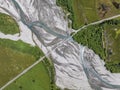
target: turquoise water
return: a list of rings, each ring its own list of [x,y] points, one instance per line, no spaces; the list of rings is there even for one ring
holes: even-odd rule
[[[24,13],[18,4],[15,0],[12,0],[12,2],[13,2],[15,7],[19,14],[21,18],[21,21],[30,28],[30,31],[31,29],[33,33],[34,32],[36,36],[39,36],[38,31],[36,33],[34,26],[36,26],[42,28],[47,32],[53,35],[59,37],[57,38],[66,39],[70,37],[71,36],[67,35],[65,36],[61,34],[59,34],[50,29],[46,24],[41,21],[35,21],[33,22],[29,20],[29,19]],[[33,30],[33,28],[34,28],[34,29]]]
[[[96,87],[95,90],[102,90],[101,87],[104,87],[112,89],[120,89],[120,85],[114,85],[110,83],[108,83],[110,82],[106,80],[101,77],[100,74],[98,74],[96,70],[95,70],[93,66],[92,68],[92,64],[89,62],[87,62],[89,61],[84,58],[83,57],[84,51],[84,47],[81,49],[80,47],[80,52],[82,52],[82,54],[80,54],[80,60],[82,61],[82,65],[87,77],[89,81],[89,83],[94,83],[95,86],[93,87]]]

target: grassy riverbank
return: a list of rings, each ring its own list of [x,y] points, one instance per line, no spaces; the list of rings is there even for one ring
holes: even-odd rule
[[[16,41],[14,41],[7,39],[0,39],[0,46],[1,46],[13,49],[13,50],[18,51],[22,53],[25,53],[33,56],[37,59],[36,60],[40,58],[40,56],[43,56],[44,55],[42,51],[36,46],[34,46],[34,47],[29,44],[25,43],[24,42],[20,40]]]
[[[5,34],[15,34],[20,32],[19,27],[15,20],[10,16],[2,13],[0,13],[0,32],[1,32]]]

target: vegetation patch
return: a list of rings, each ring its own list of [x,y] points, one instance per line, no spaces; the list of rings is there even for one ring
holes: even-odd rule
[[[120,73],[120,54],[119,56],[120,50],[120,36],[119,32],[120,28],[120,19],[112,19],[114,20],[109,20],[104,22],[97,25],[90,26],[85,29],[82,30],[77,33],[77,34],[72,38],[76,41],[81,44],[89,47],[90,48],[103,59],[105,60],[106,64],[107,65],[105,65],[107,69],[114,73]]]
[[[107,69],[114,73],[120,73],[120,36],[119,32],[120,26],[120,19],[115,19],[110,21],[115,23],[107,24],[103,27],[105,27],[104,30],[104,34],[105,42],[104,40],[105,46],[107,55],[106,53],[106,60],[105,58],[106,64]]]
[[[42,61],[42,62],[46,69],[49,75],[50,81],[50,90],[62,90],[60,88],[56,86],[55,81],[55,71],[54,66],[51,60],[50,60],[46,58]]]
[[[77,33],[73,38],[74,40],[83,45],[87,46],[93,50],[103,59],[105,59],[105,49],[103,48],[102,37],[103,28],[101,26],[97,25],[95,26],[90,26],[86,29],[84,29]]]
[[[0,13],[0,31],[5,34],[15,34],[20,32],[19,29],[19,27],[15,20],[10,16],[6,14]]]

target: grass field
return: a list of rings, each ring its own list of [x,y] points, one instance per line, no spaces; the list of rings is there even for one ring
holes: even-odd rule
[[[7,87],[3,90],[61,90],[55,86],[54,79],[54,74],[53,70],[54,72],[53,68],[54,69],[52,65],[46,57],[44,60],[44,61],[41,62],[34,67],[29,71],[22,76]]]
[[[20,32],[19,27],[15,20],[11,17],[8,15],[1,13],[0,14],[0,31],[5,34],[15,34]]]
[[[23,70],[29,66],[34,62],[36,61],[35,57],[31,55],[19,52],[19,51],[12,50],[12,49],[1,46],[0,47],[0,87],[2,86],[17,75],[18,74],[23,71]]]
[[[41,50],[37,47],[36,46],[34,47],[21,41],[14,41],[6,39],[0,39],[0,73],[0,87],[1,87],[6,83],[23,71],[25,69],[36,61],[39,56],[39,58],[42,57],[44,55]],[[55,84],[55,80],[54,76],[55,76],[54,66],[51,61],[46,58],[41,63],[37,65],[32,69],[29,71],[24,75],[17,80],[5,89],[6,90],[40,90],[59,90],[59,89]],[[21,89],[22,88],[24,89]]]
[[[21,41],[14,41],[7,39],[0,39],[0,87],[6,83],[14,77],[21,72],[26,68],[32,64],[37,60],[44,55],[42,51],[36,46],[34,46],[34,47],[28,44]]]
[[[84,25],[85,24],[87,24],[93,22],[109,17],[113,16],[117,14],[120,14],[120,10],[115,8],[115,7],[112,3],[113,0],[91,0],[92,1],[84,0],[57,0],[57,2],[56,2],[58,6],[61,6],[66,12],[70,12],[71,13],[69,17],[72,21],[72,27],[73,29],[77,29]],[[120,1],[116,0],[113,1],[115,1],[119,3]]]
[[[37,65],[24,75],[18,79],[13,83],[10,85],[5,89],[3,90],[50,90],[50,79],[48,73],[45,68],[42,62]]]

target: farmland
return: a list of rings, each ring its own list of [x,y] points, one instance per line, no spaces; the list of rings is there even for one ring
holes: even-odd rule
[[[70,12],[70,15],[68,16],[71,21],[72,19],[72,28],[74,29],[78,29],[82,26],[86,24],[88,24],[92,22],[93,22],[109,17],[113,16],[120,13],[119,9],[115,7],[112,0],[92,0],[89,2],[86,0],[57,0],[57,5],[61,7],[62,7],[63,11],[64,9],[65,14],[69,12]],[[117,0],[113,0],[117,3],[119,2]]]
[[[104,31],[105,43],[106,52],[107,54],[106,59],[105,62],[106,60],[106,65],[107,69],[114,73],[120,73],[120,54],[119,56],[120,52],[120,35],[119,31],[120,27],[120,19],[115,20],[118,22],[115,24],[109,25],[105,25]]]

